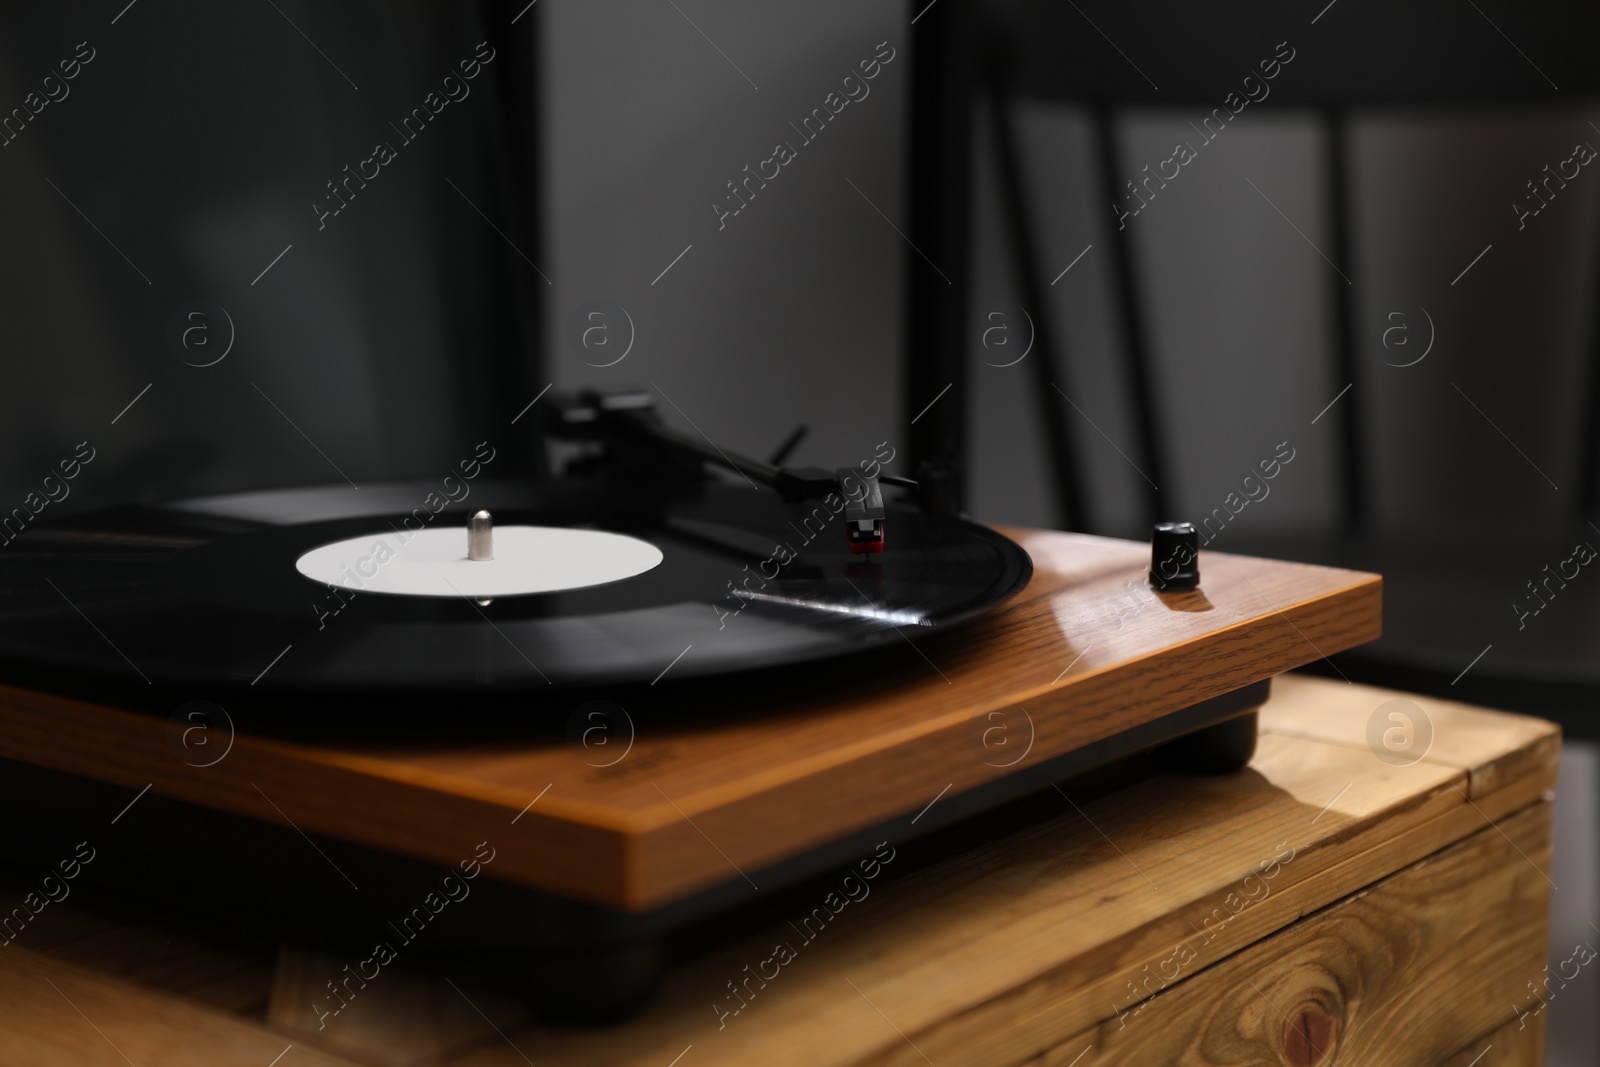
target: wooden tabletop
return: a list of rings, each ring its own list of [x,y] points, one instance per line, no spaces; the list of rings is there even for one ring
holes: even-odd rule
[[[764,690],[734,690],[714,723],[639,722],[626,757],[607,767],[562,741],[505,738],[453,743],[443,729],[427,747],[370,740],[310,743],[241,732],[224,760],[200,769],[175,759],[163,719],[0,686],[0,756],[165,796],[414,858],[454,865],[474,840],[495,841],[493,878],[628,910],[648,910],[901,815],[917,813],[946,792],[957,795],[1142,723],[1375,638],[1381,627],[1381,579],[1366,573],[1202,552],[1200,590],[1158,596],[1145,581],[1151,553],[1146,544],[1081,535],[1007,529],[1031,555],[1036,572],[1028,588],[1007,604],[943,641],[908,635],[921,660],[904,651],[892,679],[874,677],[859,662],[819,665],[813,673],[839,681],[826,700]],[[997,725],[1008,733],[1011,750],[995,747]]]
[[[1127,1063],[1305,1063],[1291,1047],[1300,1020],[1324,1011],[1337,1033],[1335,1061],[1380,1067],[1470,1063],[1492,1044],[1497,1065],[1538,1064],[1537,1028],[1516,1017],[1543,965],[1549,887],[1549,802],[1560,738],[1550,723],[1339,682],[1290,676],[1280,680],[1263,714],[1260,750],[1248,771],[1218,778],[1153,777],[1092,797],[1069,782],[1056,816],[901,878],[889,872],[915,859],[918,842],[889,843],[897,854],[809,940],[788,921],[727,943],[669,973],[661,996],[634,1021],[604,1030],[560,1030],[529,1023],[505,980],[417,958],[376,980],[321,1032],[309,1005],[341,957],[309,946],[278,949],[195,921],[185,908],[107,910],[90,896],[53,906],[0,954],[0,1066],[200,1064],[280,1065],[449,1063],[463,1067],[708,1067],[739,1064],[1107,1067]],[[1415,763],[1384,759],[1368,740],[1375,712],[1386,726],[1395,699],[1413,720],[1431,723],[1432,743]],[[776,977],[729,992],[750,967]],[[791,944],[796,958],[772,965],[776,944]]]

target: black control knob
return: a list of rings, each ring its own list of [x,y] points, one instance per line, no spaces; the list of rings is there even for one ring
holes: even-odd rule
[[[1150,583],[1157,591],[1181,591],[1198,588],[1200,578],[1198,565],[1199,535],[1193,524],[1185,522],[1155,524],[1152,531],[1152,560],[1149,576]]]

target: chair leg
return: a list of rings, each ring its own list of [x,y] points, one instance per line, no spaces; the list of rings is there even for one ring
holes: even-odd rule
[[[1162,509],[1159,486],[1167,481],[1165,437],[1158,413],[1159,402],[1154,392],[1154,374],[1144,332],[1141,299],[1133,256],[1131,228],[1112,233],[1109,251],[1116,274],[1121,328],[1127,355],[1125,362],[1144,462],[1145,526],[1162,519]],[[1104,106],[1094,109],[1093,120],[1096,133],[1104,203],[1115,203],[1119,192],[1118,155],[1113,117]]]
[[[1344,447],[1340,489],[1343,518],[1347,531],[1360,532],[1366,518],[1366,502],[1362,478],[1364,446],[1360,420],[1360,370],[1356,353],[1353,285],[1338,273],[1332,273],[1330,283],[1334,291],[1337,374],[1336,388],[1342,389],[1349,382],[1350,392],[1340,403],[1337,416]],[[1351,212],[1347,155],[1349,127],[1343,112],[1331,110],[1326,115],[1325,124],[1328,149],[1327,170],[1334,261],[1349,269]]]
[[[1027,215],[1028,198],[1008,98],[1000,78],[990,79],[988,98],[998,175],[1000,198],[1014,270],[1026,305],[1032,308],[1034,349],[1029,367],[1045,441],[1045,473],[1055,493],[1057,520],[1063,529],[1094,530],[1096,524],[1084,491],[1079,460],[1073,445],[1055,383],[1058,347],[1038,265],[1038,257]]]

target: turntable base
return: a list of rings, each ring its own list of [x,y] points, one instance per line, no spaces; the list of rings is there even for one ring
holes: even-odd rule
[[[660,933],[871,854],[880,841],[895,846],[1124,755],[1203,730],[1215,742],[1194,755],[1249,757],[1250,720],[1272,676],[1379,636],[1382,580],[1368,573],[1205,553],[1199,590],[1158,594],[1147,585],[1148,545],[1080,535],[1009,529],[1034,560],[1031,584],[999,609],[947,634],[909,633],[898,661],[875,652],[820,664],[778,692],[755,674],[688,691],[714,704],[642,720],[598,755],[559,732],[570,708],[560,707],[555,732],[480,722],[469,694],[439,711],[421,739],[391,736],[377,720],[353,732],[274,736],[242,726],[224,755],[205,767],[184,759],[163,717],[0,686],[0,759],[14,762],[0,778],[0,808],[43,847],[117,815],[127,881],[166,886],[179,876],[300,924],[312,910],[335,914],[352,938],[410,909],[444,869],[483,859],[474,907],[452,920],[448,943],[502,951],[610,949],[606,972],[649,983]]]
[[[451,866],[487,838],[496,850],[494,879],[633,912],[656,908],[927,805],[932,823],[975,787],[1032,770],[1054,758],[1379,636],[1382,580],[1367,573],[1206,553],[1201,589],[1158,596],[1144,581],[1150,552],[1143,544],[1081,535],[1008,530],[1034,559],[1036,576],[1017,598],[923,654],[927,668],[886,685],[860,657],[814,668],[835,696],[825,702],[731,684],[725,688],[726,709],[705,709],[698,723],[640,722],[630,752],[607,768],[593,765],[613,757],[550,740],[451,741],[452,728],[474,726],[470,702],[442,708],[428,745],[385,745],[379,723],[349,739],[323,743],[239,733],[226,757],[210,767],[192,767],[176,755],[164,720],[74,700],[0,687],[0,756],[183,802]],[[912,647],[926,644],[919,631],[906,636]]]
[[[1399,768],[1375,759],[1364,738],[1372,710],[1404,694],[1290,675],[1262,712],[1262,743],[1249,772],[1218,778],[1152,777],[1094,798],[1069,784],[1046,819],[915,872],[921,843],[906,844],[870,892],[807,945],[787,928],[822,897],[798,899],[765,929],[718,928],[710,952],[670,970],[661,998],[634,1021],[594,1031],[537,1026],[507,980],[466,959],[404,958],[318,1033],[309,1004],[347,957],[329,943],[283,947],[250,923],[200,922],[189,899],[158,906],[112,899],[90,864],[68,903],[49,907],[0,957],[0,1062],[42,1067],[126,1067],[124,1062],[264,1066],[293,1045],[281,1064],[374,1065],[686,1067],[743,1064],[854,1067],[859,1064],[1092,1067],[1131,1063],[1359,1063],[1376,1067],[1467,1067],[1471,1064],[1538,1067],[1546,1017],[1524,984],[1543,975],[1550,868],[1550,808],[1560,734],[1547,723],[1414,696],[1433,721],[1436,743],[1420,762]],[[759,966],[786,937],[801,953],[720,1026],[717,1012],[739,1007],[725,984]],[[0,867],[0,895],[13,900],[36,874]],[[1301,1020],[1324,1057],[1295,1040]],[[100,833],[103,854],[120,844],[110,828]]]

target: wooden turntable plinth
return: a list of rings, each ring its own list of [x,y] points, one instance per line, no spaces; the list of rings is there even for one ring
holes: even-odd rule
[[[1145,581],[1150,549],[1140,543],[1052,532],[1007,530],[1034,559],[1034,579],[1017,597],[923,655],[928,665],[891,688],[857,685],[863,658],[817,665],[815,674],[840,677],[836,696],[822,703],[755,689],[714,726],[641,722],[626,756],[609,768],[594,767],[564,741],[451,741],[451,723],[466,707],[442,708],[436,742],[425,747],[385,744],[377,722],[369,740],[329,742],[292,741],[240,731],[219,763],[198,769],[175,757],[164,719],[72,699],[0,686],[0,757],[150,795],[416,861],[454,866],[482,840],[496,849],[488,879],[626,913],[651,912],[719,886],[756,886],[788,860],[872,833],[889,820],[924,811],[915,833],[1004,799],[997,782],[1037,789],[1072,769],[1052,762],[1380,635],[1382,579],[1371,574],[1204,552],[1199,590],[1158,596]]]

